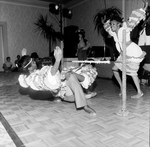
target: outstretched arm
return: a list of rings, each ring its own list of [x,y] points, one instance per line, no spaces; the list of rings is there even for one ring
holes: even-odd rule
[[[61,51],[60,47],[57,46],[54,51],[55,62],[52,68],[51,69],[51,74],[54,75],[55,75],[59,68],[60,63],[62,58],[62,49]]]
[[[137,9],[138,10],[133,10],[127,22],[127,26],[130,31],[131,31],[135,28],[134,27],[138,25],[141,20],[145,20],[145,16],[146,18],[145,13],[147,12],[145,12],[148,6],[148,4],[147,0],[143,0],[144,5],[143,8]]]

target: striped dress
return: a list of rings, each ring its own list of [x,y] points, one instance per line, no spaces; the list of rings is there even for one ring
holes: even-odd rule
[[[71,66],[66,72],[62,71],[61,74],[58,70],[57,72],[54,76],[52,75],[51,74],[51,70],[52,66],[44,66],[41,70],[37,70],[29,75],[28,76],[23,74],[20,75],[18,79],[19,82],[22,87],[26,88],[30,87],[32,89],[36,91],[51,91],[53,95],[54,96],[64,98],[66,91],[68,87],[67,88],[66,80],[63,75],[64,74],[68,71],[70,71],[70,70],[76,73],[84,76],[84,81],[79,83],[86,89],[94,82],[98,73],[97,74],[96,68],[92,67],[92,65],[86,65],[78,68],[75,68],[74,66],[73,70]]]

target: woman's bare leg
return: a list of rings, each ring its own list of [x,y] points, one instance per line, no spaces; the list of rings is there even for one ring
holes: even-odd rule
[[[123,94],[122,93],[122,83],[120,75],[117,67],[115,65],[112,69],[115,77],[120,87],[120,94],[119,95]]]
[[[137,89],[137,95],[132,96],[131,98],[140,98],[144,95],[143,94],[140,87],[139,79],[137,75],[133,76],[131,76]]]

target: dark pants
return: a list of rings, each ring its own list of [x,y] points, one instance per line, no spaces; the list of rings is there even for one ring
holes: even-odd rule
[[[50,101],[54,100],[54,98],[50,91],[37,91],[30,88],[24,88],[20,86],[19,91],[20,94],[23,95],[27,95],[31,98],[35,100],[52,100]]]
[[[78,60],[86,60],[87,58],[87,50],[79,50],[78,53]]]

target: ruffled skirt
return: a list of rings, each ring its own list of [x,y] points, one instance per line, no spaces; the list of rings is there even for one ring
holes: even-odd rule
[[[141,62],[144,58],[146,54],[145,52],[141,50],[141,49],[137,44],[133,43],[131,43],[126,49],[126,67],[125,65],[126,70],[126,74],[129,75],[137,75],[138,69],[139,71],[139,66]],[[123,64],[123,56],[121,53],[120,55],[117,59],[115,63],[116,66],[122,71],[123,66],[122,62]]]

